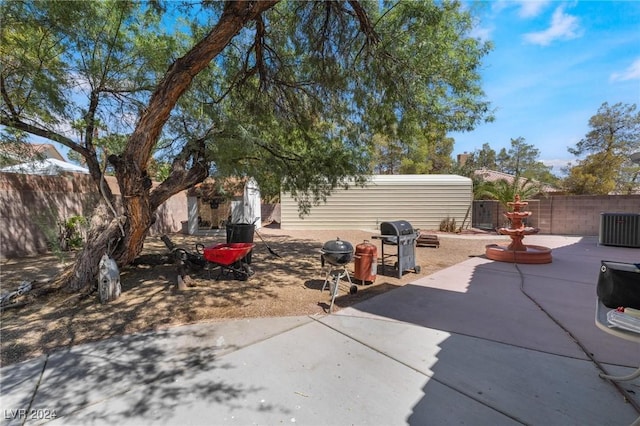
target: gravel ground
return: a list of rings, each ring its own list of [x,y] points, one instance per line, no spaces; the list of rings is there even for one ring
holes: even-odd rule
[[[231,275],[216,280],[217,271],[202,271],[192,275],[191,288],[177,290],[177,266],[166,261],[168,252],[159,237],[148,237],[139,264],[121,270],[122,294],[118,300],[103,305],[98,302],[96,293],[82,299],[72,294],[60,293],[35,299],[22,295],[16,302],[27,302],[25,307],[3,311],[1,318],[1,361],[4,366],[62,348],[124,334],[146,331],[184,324],[237,318],[323,314],[328,312],[330,301],[329,291],[320,291],[324,280],[319,251],[324,242],[338,238],[351,242],[354,247],[366,239],[376,245],[380,256],[380,241],[371,238],[376,231],[348,230],[283,230],[276,227],[262,227],[254,238],[255,245],[251,267],[256,273],[246,281],[235,280]],[[400,278],[378,274],[374,284],[360,285],[356,294],[349,294],[348,285],[341,286],[334,305],[334,311],[406,284],[420,277],[454,265],[473,256],[483,256],[486,244],[505,243],[505,237],[486,234],[463,235],[439,234],[440,248],[416,247],[416,262],[421,268],[419,275],[409,271]],[[23,280],[42,282],[51,278],[65,266],[56,256],[48,255],[28,258],[4,260],[1,264],[2,292],[15,290]],[[196,242],[206,246],[225,241],[225,234],[198,237],[175,234],[170,236],[173,242],[194,252]],[[267,247],[280,256],[273,255]],[[348,268],[353,272],[353,262]]]

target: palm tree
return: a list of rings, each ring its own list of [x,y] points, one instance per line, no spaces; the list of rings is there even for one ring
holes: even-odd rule
[[[520,195],[521,200],[529,199],[543,192],[542,185],[538,182],[516,176],[511,183],[506,179],[501,179],[494,182],[484,182],[477,187],[476,195],[480,198],[486,198],[499,201],[505,208],[509,208],[507,203],[514,201],[516,195]]]
[[[519,195],[521,200],[527,200],[541,193],[546,195],[542,190],[542,184],[516,175],[512,181],[505,179],[501,179],[494,182],[482,182],[474,192],[475,199],[488,199],[497,200],[508,212],[513,209],[507,204],[515,200],[516,195]],[[510,220],[503,226],[511,226]]]

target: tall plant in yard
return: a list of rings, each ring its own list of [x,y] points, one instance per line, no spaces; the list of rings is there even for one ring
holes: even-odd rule
[[[473,27],[472,15],[457,2],[412,1],[395,3],[366,1],[284,2],[266,0],[217,2],[4,2],[0,5],[2,62],[0,120],[6,136],[32,134],[60,143],[81,156],[103,198],[92,217],[86,243],[73,266],[58,279],[69,290],[89,289],[95,282],[100,258],[107,252],[122,268],[139,254],[158,207],[171,196],[200,182],[211,173],[217,176],[254,176],[267,191],[288,190],[298,199],[302,213],[325,198],[335,187],[362,180],[369,171],[375,137],[395,138],[400,127],[408,143],[424,143],[424,129],[468,130],[491,116],[481,88],[478,70],[490,45],[468,36]],[[122,199],[119,204],[102,180],[105,169],[116,175]],[[151,188],[153,161],[170,165],[159,185]],[[116,147],[99,139],[109,137],[125,141]],[[80,130],[82,137],[75,137],[72,129]]]

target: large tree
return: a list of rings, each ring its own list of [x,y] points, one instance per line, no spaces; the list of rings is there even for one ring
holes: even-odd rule
[[[481,90],[478,69],[490,46],[468,36],[474,21],[458,2],[281,2],[275,0],[189,3],[157,2],[5,2],[0,5],[2,57],[0,122],[10,134],[30,133],[59,142],[82,156],[104,198],[92,218],[88,241],[74,265],[59,280],[71,291],[91,287],[95,280],[99,258],[106,252],[123,267],[139,254],[157,208],[173,195],[203,180],[208,174],[254,176],[267,188],[279,187],[296,195],[303,211],[322,199],[334,188],[369,173],[373,136],[392,138],[400,123],[404,123],[411,141],[427,127],[467,131],[488,116],[488,105]],[[150,174],[154,156],[171,163],[167,178],[152,189]],[[122,196],[119,203],[101,181],[105,167],[113,168]],[[102,134],[117,141],[125,138],[124,146],[98,141]],[[80,129],[82,138],[72,137],[72,128]]]
[[[640,111],[636,113],[637,105],[617,103],[611,106],[606,102],[599,107],[597,114],[591,117],[589,121],[590,131],[574,147],[568,149],[570,153],[580,158],[575,165],[570,165],[565,183],[565,187],[569,192],[577,194],[607,194],[611,192],[626,193],[634,191],[637,185],[636,181],[640,167],[632,163],[629,155],[640,150]]]

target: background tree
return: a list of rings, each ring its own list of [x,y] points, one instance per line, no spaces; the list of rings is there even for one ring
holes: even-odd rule
[[[373,152],[371,163],[373,173],[380,174],[430,174],[446,173],[452,166],[451,156],[453,151],[454,140],[446,136],[445,129],[432,123],[426,123],[424,128],[409,128],[394,132],[395,137],[377,134],[373,136]]]
[[[492,149],[488,143],[484,143],[481,149],[477,149],[473,152],[469,153],[464,152],[464,156],[454,163],[452,163],[447,171],[447,173],[455,174],[468,177],[473,179],[477,178],[475,171],[481,169],[496,170],[497,166],[495,160],[496,156],[496,152]]]
[[[611,106],[606,102],[599,107],[597,114],[591,117],[589,121],[590,131],[576,144],[575,148],[568,148],[569,152],[578,157],[587,155],[568,168],[568,175],[564,182],[565,188],[570,192],[576,194],[607,194],[611,192],[626,193],[632,192],[636,185],[635,181],[640,167],[632,163],[629,157],[632,153],[640,150],[640,112],[636,112],[636,104],[631,105],[619,103]]]
[[[510,141],[511,146],[508,151],[503,147],[496,157],[497,170],[503,172],[516,176],[520,176],[529,179],[536,180],[540,182],[551,183],[556,180],[551,173],[551,168],[545,165],[538,160],[540,154],[539,150],[532,145],[526,143],[524,137],[519,137]]]
[[[474,199],[496,199],[504,203],[513,200],[513,196],[520,190],[522,199],[533,196],[541,191],[543,184],[554,185],[559,179],[551,173],[549,167],[538,161],[539,151],[533,146],[526,143],[524,138],[511,139],[511,146],[509,150],[502,148],[497,155],[488,143],[484,143],[481,149],[475,151],[468,156],[464,165],[458,165],[452,172],[472,178],[474,186]],[[514,179],[505,179],[494,182],[486,180],[474,172],[481,169],[493,170],[512,175]]]
[[[108,191],[92,218],[88,241],[72,268],[60,278],[70,291],[90,287],[95,280],[99,258],[106,252],[123,267],[138,255],[158,207],[173,195],[203,180],[210,172],[218,176],[255,176],[263,188],[281,188],[297,197],[302,211],[321,201],[332,189],[369,174],[374,134],[393,140],[400,124],[404,135],[421,134],[430,122],[445,130],[469,130],[490,114],[480,86],[479,65],[491,46],[468,36],[474,21],[458,2],[352,2],[209,2],[201,3],[65,2],[4,2],[0,7],[2,22],[2,61],[12,66],[2,68],[0,124],[59,142],[83,157],[97,186],[103,177],[95,131],[98,126],[107,126],[107,134],[126,135],[126,145],[108,156],[123,197],[118,205]],[[150,175],[154,157],[171,166],[165,180],[152,189]],[[81,119],[83,138],[75,139],[62,129]],[[164,18],[175,21],[175,25],[160,25]],[[174,17],[185,16],[187,25]]]
[[[471,159],[472,163],[475,168],[483,168],[491,170],[497,170],[497,163],[496,152],[492,149],[488,143],[484,143],[481,149],[475,151]]]

